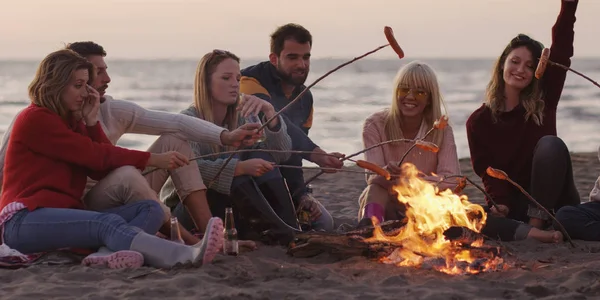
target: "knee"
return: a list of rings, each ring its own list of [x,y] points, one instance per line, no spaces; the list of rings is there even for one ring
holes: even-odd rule
[[[152,200],[144,200],[140,201],[140,205],[147,213],[148,222],[152,222],[152,224],[158,225],[158,228],[167,221],[170,217],[170,211],[165,211],[165,206],[156,201]]]
[[[123,166],[113,170],[111,173],[117,176],[122,180],[130,180],[133,178],[139,177],[144,178],[141,174],[140,170],[132,166]]]
[[[578,207],[572,206],[562,206],[555,214],[555,218],[561,223],[569,223],[570,220],[576,219],[581,217],[580,209]]]
[[[182,139],[171,134],[163,134],[157,139],[156,144],[160,145],[160,149],[164,152],[169,151],[176,151],[188,157],[192,156],[193,152],[188,142],[188,141]]]
[[[538,142],[535,149],[535,157],[540,155],[545,156],[554,156],[557,154],[561,154],[566,151],[568,154],[568,149],[566,145],[563,140],[556,136],[547,135],[542,137]]]
[[[99,216],[103,224],[110,226],[118,227],[125,226],[128,224],[126,220],[122,217],[119,215],[112,213],[104,213],[100,215]]]

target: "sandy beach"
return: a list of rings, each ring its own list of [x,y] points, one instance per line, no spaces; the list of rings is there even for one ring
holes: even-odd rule
[[[505,244],[513,255],[508,258],[518,266],[507,271],[457,276],[447,275],[434,271],[388,265],[362,257],[339,260],[327,254],[311,258],[292,258],[280,247],[259,245],[259,249],[234,257],[218,256],[212,264],[197,268],[159,272],[133,279],[129,277],[146,273],[152,269],[122,270],[97,269],[74,265],[54,265],[42,264],[16,270],[0,269],[0,299],[151,299],[158,298],[181,299],[432,299],[590,299],[600,296],[600,258],[600,243],[576,241],[576,249],[570,248],[567,243],[551,245],[527,241]],[[365,184],[364,175],[352,173],[337,173],[322,176],[313,183],[314,193],[332,213],[338,226],[344,223],[356,225],[357,199]],[[572,154],[574,173],[581,197],[585,200],[600,171],[600,165],[596,152]],[[481,203],[483,198],[479,191],[470,186],[465,191],[472,202]],[[470,169],[470,161],[462,159],[462,173],[479,182]],[[315,172],[307,172],[307,177]]]

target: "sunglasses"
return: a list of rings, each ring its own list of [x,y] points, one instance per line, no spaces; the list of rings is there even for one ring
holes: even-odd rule
[[[418,101],[427,101],[429,97],[429,93],[426,91],[422,89],[418,88],[410,88],[405,86],[401,86],[397,88],[397,96],[396,94],[397,99],[402,99],[406,97],[412,92],[413,97]]]

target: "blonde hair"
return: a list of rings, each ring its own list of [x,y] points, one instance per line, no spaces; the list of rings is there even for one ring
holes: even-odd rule
[[[385,134],[388,140],[399,139],[405,138],[401,130],[402,120],[402,115],[397,97],[398,87],[405,86],[413,88],[421,88],[428,93],[429,97],[427,105],[423,112],[423,118],[428,128],[432,127],[434,122],[442,116],[442,106],[446,112],[445,104],[441,94],[437,78],[435,72],[428,64],[418,61],[414,61],[402,67],[395,76],[391,107],[389,110],[384,122],[385,126]],[[443,139],[443,131],[436,130],[426,139],[435,143],[440,146]]]
[[[503,77],[503,71],[504,65],[509,54],[516,48],[525,47],[531,52],[535,65],[537,65],[537,61],[541,55],[543,45],[539,42],[523,34],[519,34],[517,37],[513,38],[505,48],[502,53],[496,61],[493,69],[492,76],[487,86],[486,93],[485,105],[491,110],[493,122],[497,122],[497,116],[505,109],[505,83]],[[532,118],[536,125],[543,125],[543,112],[545,104],[542,99],[543,95],[540,86],[540,82],[537,78],[533,77],[531,83],[520,92],[520,102],[526,110],[525,117],[525,122]]]
[[[195,77],[194,90],[194,106],[198,113],[199,117],[207,121],[214,123],[212,98],[211,83],[211,78],[219,64],[227,59],[232,59],[239,63],[240,61],[239,57],[228,51],[220,50],[213,50],[213,51],[204,55],[198,63]],[[239,115],[236,110],[239,100],[235,104],[228,106],[226,115],[224,121],[224,127],[229,130],[233,130],[238,127]],[[220,148],[216,145],[213,145],[213,151],[218,152]]]
[[[82,69],[88,70],[89,77],[88,84],[92,82],[95,76],[94,65],[83,57],[71,50],[63,49],[51,53],[44,58],[39,65],[35,74],[34,78],[28,87],[28,91],[31,102],[37,106],[46,108],[58,114],[61,118],[66,119],[70,113],[63,105],[61,99],[61,95],[73,77],[75,72]]]

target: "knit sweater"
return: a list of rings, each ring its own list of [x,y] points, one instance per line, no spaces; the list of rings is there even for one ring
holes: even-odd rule
[[[80,121],[67,122],[48,109],[31,104],[15,119],[13,136],[7,146],[5,171],[7,176],[3,178],[4,190],[0,199],[0,211],[9,204],[16,202],[21,203],[31,211],[39,207],[64,208],[82,208],[81,198],[85,187],[87,175],[99,179],[113,169],[129,164],[143,170],[150,156],[149,153],[121,148],[110,144],[98,123],[94,126],[87,127]]]
[[[125,133],[153,135],[172,134],[184,140],[222,145],[220,137],[222,132],[227,130],[210,122],[180,114],[170,113],[146,109],[130,101],[117,100],[105,95],[106,101],[100,105],[99,120],[101,126],[108,139],[114,146]],[[21,111],[15,117],[3,137],[2,145],[0,148],[0,182],[4,173],[5,156],[13,124]],[[89,189],[97,182],[89,178],[87,188]]]
[[[448,126],[443,129],[443,138],[437,153],[426,151],[416,147],[411,150],[404,161],[414,164],[418,170],[422,172],[426,175],[423,179],[437,181],[443,176],[460,174],[460,168],[457,155],[457,151],[452,128]],[[411,147],[412,143],[392,143],[377,147],[365,152],[365,160],[383,167],[390,162],[399,162],[403,155]],[[385,134],[385,118],[389,113],[389,109],[384,109],[369,116],[365,121],[363,127],[363,147],[367,148],[376,144],[389,140]],[[439,184],[440,191],[448,188],[452,188],[456,186],[456,180],[449,180]],[[416,139],[422,138],[430,128],[423,122],[417,134]],[[375,180],[381,181],[381,175],[367,175],[366,179],[369,184]],[[433,173],[437,174],[437,176],[431,174]]]
[[[258,148],[277,150],[290,150],[292,147],[292,142],[290,137],[287,132],[287,126],[282,117],[278,116],[280,127],[275,131],[271,131],[267,125],[264,130],[266,137],[265,141],[257,145]],[[214,178],[218,171],[229,156],[228,154],[221,156],[217,156],[196,160],[204,182],[207,186]],[[227,165],[214,183],[212,188],[218,192],[228,195],[230,194],[231,186],[234,176],[236,166],[239,160],[234,157]],[[189,141],[190,145],[196,156],[210,154],[214,153],[213,148],[210,144]],[[291,153],[271,153],[276,163],[280,163],[289,159]],[[197,118],[200,118],[195,107],[191,106],[180,113]],[[243,118],[240,118],[239,126],[244,124]],[[219,150],[224,152],[224,149]]]
[[[535,124],[531,117],[527,122],[524,117],[526,112],[521,103],[511,111],[503,112],[498,116],[498,123],[493,123],[491,111],[485,104],[472,113],[466,122],[466,126],[472,165],[476,174],[481,177],[486,190],[497,203],[509,206],[518,190],[506,181],[495,179],[486,174],[486,168],[491,167],[502,170],[512,179],[524,188],[529,189],[530,184],[533,154],[537,143],[543,136],[548,135],[556,136],[556,116],[558,103],[562,92],[566,76],[566,70],[553,66],[548,66],[540,83],[545,104],[544,110],[543,124],[539,126]],[[575,14],[578,2],[563,2],[560,13],[552,30],[551,61],[570,67],[573,49]]]

